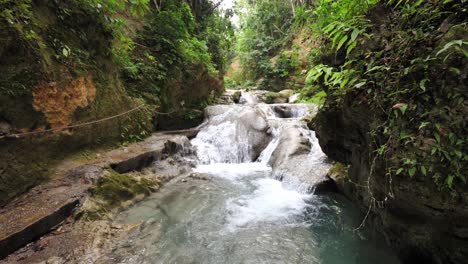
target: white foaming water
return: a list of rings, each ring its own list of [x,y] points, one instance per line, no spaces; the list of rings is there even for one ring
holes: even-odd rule
[[[272,132],[273,138],[265,149],[263,150],[258,159],[258,162],[265,165],[268,164],[269,160],[270,160],[272,155],[274,151],[277,147],[279,143],[279,137],[280,129],[276,128],[272,130]]]
[[[266,117],[276,124],[271,129],[272,140],[262,152],[256,162],[249,162],[249,145],[247,139],[249,135],[248,131],[239,131],[239,127],[234,123],[230,121],[233,116],[241,115],[241,110],[233,108],[222,114],[218,114],[210,119],[210,123],[202,129],[192,143],[197,149],[197,153],[201,164],[194,169],[195,172],[221,178],[227,179],[244,190],[237,196],[231,197],[226,203],[226,208],[229,213],[227,217],[227,230],[232,231],[262,222],[288,221],[303,213],[308,206],[307,202],[311,197],[307,185],[300,182],[296,177],[279,177],[275,180],[272,174],[272,168],[268,165],[273,153],[279,144],[282,131],[285,127],[296,124],[294,120],[302,117],[309,113],[313,106],[304,104],[289,105],[283,104],[273,105],[259,104],[254,106],[261,111]],[[310,141],[313,146],[311,153],[311,158],[316,159],[323,155],[313,133],[304,127],[301,134]],[[254,104],[256,100],[251,94],[244,92],[243,97],[246,102]],[[286,112],[287,118],[280,118],[281,114],[276,113],[275,107],[279,107]]]
[[[254,224],[260,222],[273,222],[283,220],[287,220],[302,213],[308,205],[305,201],[310,198],[310,194],[305,194],[292,190],[286,189],[280,181],[269,178],[261,178],[252,182],[257,189],[251,194],[242,195],[236,199],[228,200],[227,207],[229,214],[227,218],[228,222],[228,230],[233,231],[240,227],[246,227],[250,224]]]
[[[314,133],[305,127],[304,123],[292,118],[281,118],[271,111],[266,115],[272,119],[266,122],[271,129],[273,138],[261,154],[258,162],[250,162],[251,157],[244,159],[252,131],[245,131],[245,112],[239,108],[249,108],[252,115],[252,106],[227,106],[207,109],[208,119],[199,134],[191,143],[197,147],[199,166],[193,170],[204,177],[188,177],[181,181],[172,181],[149,199],[138,204],[120,215],[120,222],[133,224],[144,222],[136,236],[112,252],[111,260],[129,264],[140,263],[358,263],[369,264],[378,263],[393,264],[398,262],[391,259],[385,252],[379,253],[373,240],[357,238],[353,229],[361,223],[363,216],[350,214],[351,206],[338,200],[324,200],[308,192],[309,185],[300,180],[314,178],[315,174],[323,175],[323,156]],[[301,154],[299,161],[290,159],[285,166],[278,168],[276,150],[290,143],[307,145],[307,139],[313,144],[310,153],[305,152]],[[265,113],[258,111],[262,118],[257,120],[248,118],[251,123],[260,124],[264,119]],[[274,162],[274,174],[282,174],[274,180],[273,171],[268,162]],[[299,178],[300,173],[305,173],[305,177]],[[236,135],[242,135],[241,143]],[[303,112],[298,111],[295,115],[300,116]],[[275,154],[275,161],[270,159]]]
[[[240,163],[236,164],[232,163],[217,163],[206,165],[198,165],[194,170],[194,172],[208,174],[213,175],[231,180],[237,180],[241,178],[249,176],[257,172],[271,172],[271,168],[265,164],[256,162],[251,163]]]
[[[229,122],[224,122],[217,125],[210,125],[198,133],[197,137],[190,142],[197,148],[197,154],[202,164],[223,163],[236,163],[247,162],[250,158],[248,154],[250,146],[248,145],[246,131],[243,133],[237,129],[236,124]]]
[[[296,103],[296,101],[298,101],[300,95],[301,94],[297,93],[289,97],[288,102],[291,103]]]

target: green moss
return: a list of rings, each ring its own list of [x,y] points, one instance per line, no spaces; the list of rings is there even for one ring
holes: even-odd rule
[[[269,104],[274,103],[275,99],[281,96],[280,95],[280,94],[276,92],[268,92],[266,95],[265,103]]]
[[[342,163],[338,162],[337,162],[330,168],[329,173],[329,175],[334,175],[340,177],[338,178],[343,178],[347,176],[347,169]]]
[[[240,91],[235,91],[232,96],[232,100],[236,103],[238,103],[242,95],[242,92]]]
[[[147,195],[150,194],[152,187],[155,184],[148,180],[138,180],[128,175],[124,174],[120,174],[111,169],[108,169],[109,175],[100,179],[95,187],[90,190],[91,196],[102,200],[110,207],[114,207],[118,205],[122,202],[134,198],[136,195],[141,194]]]

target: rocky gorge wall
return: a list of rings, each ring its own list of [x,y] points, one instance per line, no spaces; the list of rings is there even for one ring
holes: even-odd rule
[[[100,146],[144,139],[158,124],[160,120],[154,109],[159,109],[159,100],[152,101],[142,99],[128,92],[128,83],[122,77],[122,66],[117,61],[115,55],[115,30],[102,10],[92,5],[78,1],[57,2],[23,0],[0,4],[7,12],[0,15],[0,133],[0,206],[41,182],[53,177],[53,165],[66,156]],[[177,119],[178,113],[181,109],[180,102],[185,99],[194,107],[203,107],[205,102],[223,85],[217,76],[207,75],[205,68],[201,66],[183,76],[173,76],[164,95],[167,99],[167,106],[175,105],[173,115],[169,119]],[[105,121],[77,128],[61,130],[62,127],[104,119],[121,114],[144,105],[143,107],[124,115]],[[138,33],[147,20],[140,16],[133,29],[130,37]],[[39,132],[57,128],[59,132],[42,134]],[[38,133],[17,137],[8,135],[22,133]],[[191,102],[189,96],[197,94]]]
[[[365,220],[367,224],[373,225],[376,229],[384,234],[389,244],[395,248],[404,263],[463,263],[468,251],[468,239],[467,234],[468,226],[465,220],[468,216],[468,192],[462,190],[455,198],[446,192],[441,192],[431,178],[425,177],[410,178],[406,175],[399,175],[390,177],[386,173],[385,161],[380,161],[374,164],[369,158],[369,147],[370,139],[368,135],[369,128],[375,120],[370,117],[367,113],[372,110],[365,106],[354,103],[350,96],[341,107],[328,105],[319,113],[315,122],[315,128],[322,149],[329,157],[346,165],[343,171],[330,174],[343,193],[361,207],[364,214],[370,209],[370,217]]]
[[[353,46],[354,50],[334,49],[328,44],[321,48],[320,62],[333,74],[344,76],[341,86],[326,81],[330,76],[318,77],[316,82],[327,94],[326,102],[311,124],[316,133],[323,151],[331,158],[339,163],[331,170],[330,175],[346,195],[360,206],[365,216],[362,224],[370,224],[385,235],[388,243],[394,247],[403,263],[464,263],[468,255],[467,216],[468,187],[465,180],[466,169],[466,117],[468,109],[466,102],[467,91],[466,82],[467,61],[466,56],[466,16],[458,1],[450,3],[431,3],[407,4],[413,7],[412,11],[398,4],[379,3],[365,13],[365,26],[360,28],[369,36],[358,37]],[[352,78],[358,85],[348,85]],[[458,48],[451,47],[459,42]],[[348,21],[348,26],[356,21]]]

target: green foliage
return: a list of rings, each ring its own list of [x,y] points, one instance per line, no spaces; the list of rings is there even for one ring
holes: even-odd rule
[[[2,0],[0,2],[0,19],[5,22],[14,26],[16,29],[21,30],[24,25],[28,24],[30,19],[32,15],[31,8],[31,0],[20,0],[16,1]]]
[[[369,25],[369,21],[362,16],[357,16],[344,22],[336,21],[331,23],[323,29],[323,33],[331,40],[331,46],[333,49],[340,50],[342,47],[346,49],[347,56],[357,45],[357,40],[360,35],[365,35],[368,39],[369,35],[365,33],[366,30]]]
[[[205,69],[212,76],[218,76],[220,71],[224,71],[229,43],[230,36],[228,30],[232,27],[226,18],[217,11],[211,11],[203,16],[203,20],[197,21],[193,15],[190,6],[185,2],[175,1],[166,1],[159,11],[148,15],[148,24],[135,41],[138,48],[134,50],[123,71],[129,90],[134,96],[141,97],[151,103],[165,106],[169,104],[165,94],[171,92],[164,89],[169,81],[182,78],[193,74],[191,65],[198,65],[197,67]]]
[[[238,12],[240,16],[241,29],[237,38],[237,53],[240,59],[245,80],[249,80],[253,81],[258,79],[267,77],[273,70],[270,60],[271,56],[283,45],[289,36],[287,32],[292,23],[292,12],[288,2],[281,0],[263,0],[254,2],[246,1],[241,1]]]
[[[328,0],[320,0],[315,2],[315,6],[313,10],[313,19],[314,23],[310,26],[316,31],[321,32],[330,24],[339,22],[344,21],[349,21],[354,19],[366,13],[368,9],[380,0],[342,0],[338,1]]]
[[[240,84],[236,82],[236,80],[232,78],[226,77],[224,77],[224,84],[227,89],[238,89],[238,87]]]
[[[292,27],[296,29],[301,29],[311,23],[312,23],[313,15],[313,10],[308,7],[309,6],[304,5],[300,5],[296,7],[295,11],[295,15],[293,21]]]
[[[410,177],[431,177],[440,188],[453,189],[456,183],[466,183],[465,173],[467,161],[466,150],[467,132],[464,118],[467,114],[466,97],[466,75],[462,74],[467,62],[466,24],[461,17],[466,17],[466,9],[461,8],[460,1],[447,1],[432,3],[421,1],[388,1],[388,5],[393,8],[387,19],[394,22],[386,22],[387,27],[385,33],[379,32],[376,24],[372,27],[366,18],[360,16],[365,9],[354,14],[352,18],[344,16],[336,21],[331,21],[321,30],[331,43],[325,50],[332,50],[345,62],[331,66],[330,59],[322,56],[322,63],[315,66],[309,71],[307,80],[309,84],[321,85],[327,93],[329,103],[340,104],[346,95],[352,95],[359,104],[365,103],[375,110],[374,117],[382,122],[371,131],[372,149],[371,160],[393,160],[387,167],[387,175],[406,175]],[[451,28],[445,29],[445,35],[441,41],[435,32],[449,15],[453,19]],[[372,34],[379,34],[379,38],[374,40]],[[368,50],[368,46],[383,47]],[[337,15],[330,13],[331,18]]]

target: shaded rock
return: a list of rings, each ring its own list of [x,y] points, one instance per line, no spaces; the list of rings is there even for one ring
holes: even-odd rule
[[[275,105],[273,109],[275,113],[276,113],[278,117],[283,118],[290,118],[292,117],[292,113],[291,108],[286,105]]]
[[[203,111],[196,109],[187,109],[183,110],[180,110],[170,114],[166,115],[160,115],[157,121],[156,128],[159,130],[177,130],[193,128],[199,125],[203,122]]]
[[[322,150],[331,158],[349,166],[346,178],[339,173],[331,173],[330,177],[334,179],[341,191],[362,208],[362,212],[367,212],[370,198],[382,201],[381,206],[372,207],[371,214],[368,220],[377,230],[383,233],[387,241],[397,252],[403,263],[463,263],[468,255],[468,240],[460,238],[464,236],[464,232],[468,227],[466,220],[468,216],[468,192],[461,192],[454,198],[449,193],[440,191],[431,178],[427,177],[416,177],[412,178],[402,175],[390,177],[386,174],[384,161],[376,161],[373,168],[374,173],[370,178],[372,160],[369,160],[370,143],[369,132],[372,124],[376,118],[366,104],[356,104],[352,95],[347,95],[341,105],[327,105],[317,114],[314,125]],[[421,147],[426,148],[432,144],[431,140],[425,140]]]
[[[0,121],[0,136],[3,135],[7,135],[11,133],[12,132],[12,128],[10,124],[4,121]]]
[[[317,195],[325,194],[331,192],[339,192],[339,189],[336,183],[331,178],[327,177],[327,178],[320,182],[315,184],[316,185],[312,188],[312,192]]]
[[[230,104],[239,103],[240,97],[241,99],[242,91],[240,90],[233,90],[227,89],[223,94],[216,98],[215,103],[218,104],[225,104],[229,105]]]
[[[232,95],[231,97],[234,103],[239,103],[242,93],[239,89],[238,91],[235,91]]]
[[[270,92],[266,94],[266,98],[265,98],[264,102],[268,104],[277,103],[277,104],[286,103],[288,102],[288,97],[285,97],[280,94],[281,93]]]

